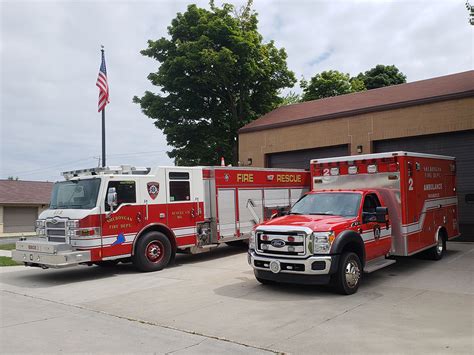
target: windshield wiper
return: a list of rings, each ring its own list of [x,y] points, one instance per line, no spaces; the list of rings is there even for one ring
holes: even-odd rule
[[[287,213],[289,214],[292,215],[290,214],[295,215],[303,215],[303,213],[295,212],[291,212]]]
[[[331,213],[319,212],[321,213],[308,213],[311,215],[335,215]]]

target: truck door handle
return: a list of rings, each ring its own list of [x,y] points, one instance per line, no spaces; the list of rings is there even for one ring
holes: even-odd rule
[[[142,217],[140,212],[138,212],[136,216],[137,222],[140,223],[141,223]]]

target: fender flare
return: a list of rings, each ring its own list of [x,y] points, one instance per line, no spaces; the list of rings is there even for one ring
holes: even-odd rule
[[[351,230],[347,230],[340,233],[336,238],[333,243],[331,247],[330,254],[341,254],[344,248],[350,243],[355,243],[362,254],[362,258],[361,262],[364,267],[366,255],[365,250],[365,245],[363,240],[359,233]]]
[[[172,246],[172,259],[176,253],[177,248],[177,244],[176,237],[173,231],[169,227],[164,224],[160,223],[151,223],[142,228],[136,235],[132,244],[132,257],[135,253],[136,243],[140,237],[150,231],[157,231],[163,233],[169,239]]]

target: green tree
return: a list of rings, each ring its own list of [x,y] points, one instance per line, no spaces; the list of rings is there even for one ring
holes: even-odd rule
[[[360,73],[356,78],[362,80],[367,90],[399,84],[406,83],[406,76],[394,65],[387,65],[387,66],[379,64],[364,73]]]
[[[302,101],[306,101],[341,95],[350,93],[354,91],[349,74],[342,73],[336,70],[329,70],[317,74],[310,79],[309,84],[305,79],[301,80],[300,85],[303,90]]]
[[[293,73],[287,67],[285,50],[276,48],[273,41],[264,44],[257,27],[257,15],[252,9],[252,0],[239,10],[227,3],[217,8],[211,0],[209,10],[189,4],[186,13],[179,13],[168,28],[169,38],[161,38],[155,41],[149,40],[147,49],[140,51],[144,55],[155,59],[161,64],[157,72],[148,75],[148,79],[162,91],[157,94],[148,91],[140,98],[134,96],[134,102],[139,103],[145,115],[154,120],[155,126],[163,131],[172,150],[168,154],[179,165],[213,165],[219,162],[220,156],[224,156],[227,162],[238,164],[238,129],[260,116],[278,106],[283,100],[278,95],[280,89],[293,86],[296,81]]]
[[[282,100],[279,106],[284,106],[299,103],[302,101],[302,96],[292,91],[290,91],[290,92],[282,97]]]

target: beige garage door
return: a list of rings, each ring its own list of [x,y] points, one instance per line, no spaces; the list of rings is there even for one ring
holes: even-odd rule
[[[38,209],[35,207],[4,207],[4,233],[21,232],[33,232],[35,229],[35,222],[38,216]]]

